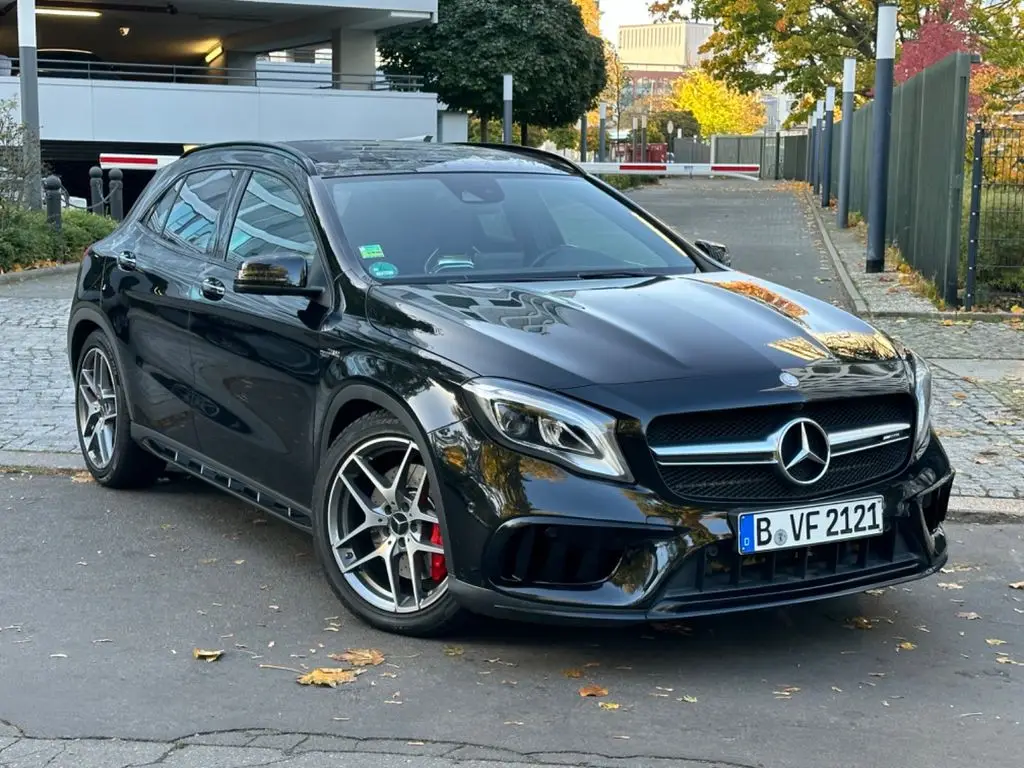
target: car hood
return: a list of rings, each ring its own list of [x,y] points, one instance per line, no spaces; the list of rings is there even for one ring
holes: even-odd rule
[[[554,389],[698,378],[728,381],[743,377],[771,375],[777,385],[780,372],[847,363],[867,364],[898,360],[900,355],[888,338],[859,319],[826,302],[738,272],[726,271],[709,274],[603,279],[486,283],[385,285],[372,288],[367,302],[368,319],[377,330],[404,340],[480,375],[510,378]]]

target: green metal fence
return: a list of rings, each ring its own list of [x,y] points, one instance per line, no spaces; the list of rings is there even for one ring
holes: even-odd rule
[[[887,201],[886,241],[899,246],[903,258],[935,284],[946,303],[952,306],[957,304],[967,113],[967,102],[971,56],[962,54],[953,54],[894,89]],[[845,119],[853,119],[852,163],[850,181],[850,210],[866,215],[870,191],[868,181],[871,154],[874,102],[870,102]],[[841,132],[837,126],[833,131],[831,193],[834,198],[838,195],[838,164]]]

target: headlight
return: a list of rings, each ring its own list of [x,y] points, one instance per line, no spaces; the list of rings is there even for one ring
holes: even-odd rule
[[[912,352],[907,355],[912,368],[914,379],[914,391],[916,403],[916,415],[914,435],[914,459],[920,458],[927,446],[930,438],[930,410],[932,395],[932,374],[929,367],[922,358]]]
[[[491,430],[504,442],[519,450],[551,460],[581,472],[629,482],[633,480],[615,438],[615,419],[607,414],[578,402],[546,390],[507,380],[481,378],[462,385]]]

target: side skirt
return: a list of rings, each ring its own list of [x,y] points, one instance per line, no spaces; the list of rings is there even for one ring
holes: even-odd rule
[[[279,495],[209,459],[198,452],[169,439],[157,432],[132,423],[130,436],[144,448],[170,464],[296,527],[309,532],[312,526],[312,515],[310,510],[297,503]]]

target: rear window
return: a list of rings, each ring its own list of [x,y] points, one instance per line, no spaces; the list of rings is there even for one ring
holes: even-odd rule
[[[653,274],[691,273],[697,269],[688,254],[636,213],[586,180],[579,177],[533,174],[436,173],[325,179],[345,236],[365,272],[381,280],[394,281],[429,279],[447,280],[540,279],[575,274],[625,270]]]

